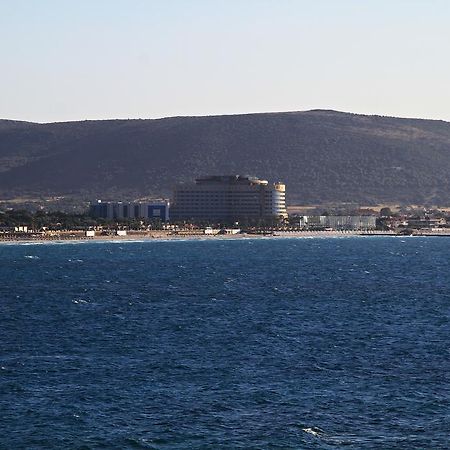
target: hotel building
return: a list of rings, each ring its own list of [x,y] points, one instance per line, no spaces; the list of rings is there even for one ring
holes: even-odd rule
[[[236,221],[281,218],[287,218],[285,202],[285,185],[279,182],[272,184],[254,177],[234,175],[235,176],[212,176],[196,179],[194,183],[180,185],[175,189],[171,209],[171,220],[196,220],[232,222]]]
[[[92,203],[90,207],[90,215],[111,220],[122,219],[137,219],[158,220],[162,222],[169,222],[169,202],[165,200],[158,200],[150,202],[104,202],[99,199],[96,203]]]

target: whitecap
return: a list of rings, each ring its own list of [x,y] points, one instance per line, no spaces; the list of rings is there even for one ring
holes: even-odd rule
[[[88,301],[81,299],[76,299],[71,301],[73,302],[71,303],[78,304],[87,304],[88,302]]]
[[[324,431],[317,427],[305,427],[307,428],[302,428],[302,432],[303,431],[314,436],[320,437],[323,432]]]

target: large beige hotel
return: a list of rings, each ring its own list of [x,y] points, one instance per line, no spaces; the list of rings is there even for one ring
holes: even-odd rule
[[[212,176],[196,179],[194,183],[180,185],[175,189],[170,214],[172,220],[236,221],[281,218],[287,218],[285,199],[285,184],[278,182],[270,185],[267,180],[261,180],[255,177],[235,175],[231,176]]]

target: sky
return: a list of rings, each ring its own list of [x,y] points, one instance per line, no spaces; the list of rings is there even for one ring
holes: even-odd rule
[[[233,114],[278,111],[300,111],[312,109],[331,109],[357,113],[450,120],[450,0],[0,0],[0,118],[42,122],[119,118],[156,118],[172,116]]]

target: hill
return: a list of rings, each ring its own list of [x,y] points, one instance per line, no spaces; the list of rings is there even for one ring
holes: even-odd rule
[[[366,204],[393,201],[401,203],[450,204],[450,122],[359,115],[332,111],[315,111],[200,117],[179,117],[151,120],[110,120],[41,124],[4,120],[0,120],[0,198],[63,195],[76,201],[97,198],[131,199],[155,196],[169,196],[174,185],[203,175],[216,174],[251,174],[274,181],[286,181],[289,203],[357,202]]]

